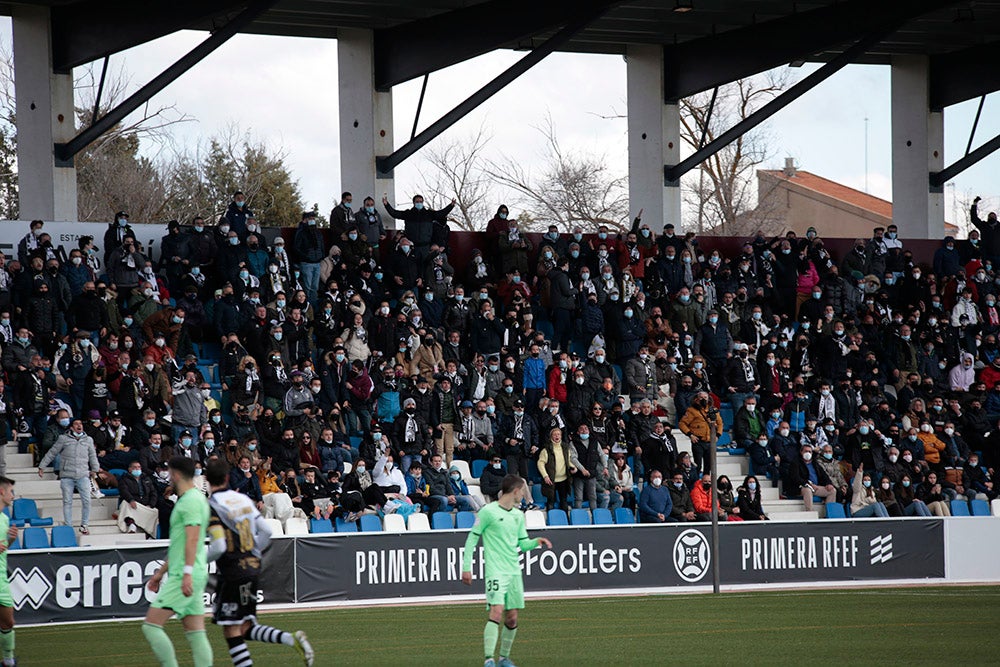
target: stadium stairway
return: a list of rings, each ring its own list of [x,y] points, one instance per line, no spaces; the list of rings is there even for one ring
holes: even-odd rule
[[[758,476],[760,487],[763,510],[772,521],[806,521],[820,518],[821,514],[818,510],[807,511],[801,499],[781,500],[779,490],[768,479]],[[745,454],[731,454],[725,449],[718,449],[717,454],[718,475],[727,475],[735,488],[741,485],[749,470],[749,457]],[[672,429],[672,434],[676,440],[679,451],[691,452],[691,443],[688,437],[676,429]],[[814,508],[824,508],[823,502],[816,502]]]
[[[39,479],[30,453],[18,453],[17,444],[12,442],[5,445],[6,475],[15,481],[15,497],[34,499],[41,517],[52,517],[56,525],[63,523],[61,490],[56,476],[49,470]],[[77,532],[78,543],[82,546],[111,546],[146,542],[143,534],[125,534],[120,532],[113,517],[118,505],[118,497],[104,497],[99,499],[92,497],[89,523],[90,535],[82,535]],[[81,521],[81,503],[78,497],[73,498],[73,527],[78,531]]]

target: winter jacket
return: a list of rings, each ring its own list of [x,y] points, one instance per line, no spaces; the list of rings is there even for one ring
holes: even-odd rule
[[[78,479],[89,476],[91,472],[95,473],[100,470],[93,439],[84,433],[78,438],[70,432],[60,436],[46,454],[38,466],[42,468],[48,467],[56,457],[60,455],[60,467],[59,476],[63,479]]]

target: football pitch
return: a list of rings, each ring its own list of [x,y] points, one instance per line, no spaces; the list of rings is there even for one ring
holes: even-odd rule
[[[976,664],[1000,664],[1000,654],[991,649],[1000,616],[1000,587],[965,587],[766,592],[527,601],[511,658],[519,665],[762,664]],[[484,604],[464,604],[262,613],[261,622],[288,630],[305,629],[317,653],[316,665],[481,665]],[[17,634],[18,665],[77,665],[128,666],[156,664],[136,622],[21,628]],[[300,664],[294,649],[248,642],[256,666],[291,666]],[[181,665],[190,665],[190,651],[175,619],[169,627]],[[231,665],[219,628],[208,628],[217,666]]]

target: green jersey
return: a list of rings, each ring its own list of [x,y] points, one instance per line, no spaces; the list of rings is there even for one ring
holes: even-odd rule
[[[520,574],[519,553],[533,550],[539,546],[539,541],[528,538],[523,511],[516,508],[506,510],[497,502],[491,502],[479,511],[476,523],[470,532],[466,542],[463,557],[463,571],[471,571],[473,553],[482,537],[484,552],[485,574],[487,578],[505,575]]]
[[[183,572],[185,557],[186,527],[191,526],[199,527],[198,544],[194,566],[195,576],[206,576],[207,572],[205,539],[210,517],[210,507],[206,497],[198,488],[191,488],[178,499],[171,514],[169,534],[170,544],[168,549],[169,575],[176,576],[178,581]]]
[[[10,543],[7,535],[10,525],[10,520],[6,513],[0,513],[0,539],[6,544]],[[8,578],[7,559],[7,549],[0,553],[0,582],[7,582]]]

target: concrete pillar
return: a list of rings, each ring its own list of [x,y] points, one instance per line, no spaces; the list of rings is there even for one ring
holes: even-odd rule
[[[72,74],[55,74],[52,69],[50,14],[48,7],[17,5],[12,7],[17,137],[17,151],[20,218],[25,219],[41,219],[55,221],[76,221],[78,217],[76,171],[73,166],[56,166],[54,158],[54,144],[69,141],[76,133]]]
[[[374,86],[373,31],[363,29],[340,29],[337,36],[338,56],[339,123],[341,178],[341,190],[336,193],[337,198],[342,191],[351,191],[358,209],[364,196],[373,196],[380,209],[383,193],[395,206],[394,178],[378,178],[375,165],[375,155],[389,155],[393,149],[392,91],[376,91]],[[387,217],[383,211],[384,221],[387,227],[394,226],[392,218]]]
[[[944,226],[944,204],[943,189],[939,192],[930,192],[929,173],[944,168],[943,140],[943,112],[929,110],[929,95],[928,57],[924,56],[893,56],[891,65],[892,179],[893,221],[899,228],[901,238],[942,238]]]
[[[681,222],[681,192],[678,186],[665,187],[663,169],[665,164],[677,164],[680,160],[680,125],[678,104],[664,104],[663,48],[655,45],[629,45],[627,52],[627,105],[628,127],[629,195],[630,214],[632,218],[643,208],[643,217],[658,233],[667,222],[675,224],[680,232]]]

